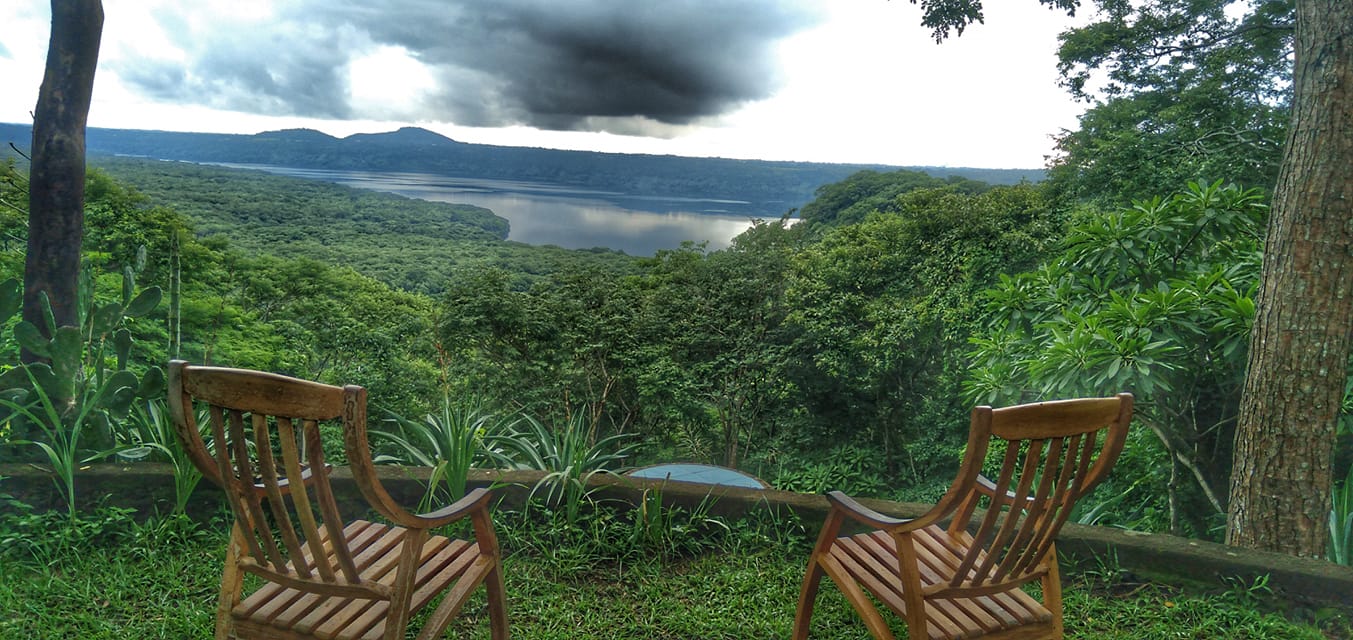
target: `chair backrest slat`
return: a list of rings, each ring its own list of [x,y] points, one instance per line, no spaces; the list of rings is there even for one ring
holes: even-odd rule
[[[1039,485],[1023,518],[1019,533],[1013,541],[1011,546],[1022,551],[1015,553],[1007,554],[996,571],[994,580],[1002,580],[1013,574],[1017,575],[1031,568],[1031,562],[1036,560],[1037,541],[1041,532],[1045,530],[1048,517],[1054,514],[1060,498],[1070,479],[1069,466],[1065,465],[1060,470],[1052,466],[1046,467],[1039,473]],[[1056,438],[1050,440],[1047,455],[1048,460],[1059,460],[1062,456],[1064,447],[1074,450],[1079,434],[1070,439]]]
[[[1037,543],[1050,524],[1049,518],[1055,517],[1058,509],[1059,497],[1075,476],[1071,471],[1075,465],[1066,464],[1063,458],[1065,451],[1076,451],[1081,434],[1068,439],[1058,438],[1033,441],[1048,444],[1046,459],[1035,472],[1039,478],[1039,486],[1021,516],[1020,511],[1012,511],[1008,517],[1021,519],[1020,534],[1011,541],[1004,554],[1000,554],[1001,561],[991,579],[999,582],[1035,569],[1031,562],[1037,559]]]
[[[255,541],[255,547],[261,547],[264,553],[255,555],[255,560],[261,564],[271,564],[274,570],[285,571],[286,563],[271,533],[271,528],[262,508],[259,494],[253,482],[254,470],[248,451],[248,440],[244,432],[242,412],[233,409],[226,412],[230,447],[220,447],[227,454],[232,447],[234,451],[233,466],[228,475],[235,477],[236,494],[241,502],[253,526],[248,530]]]
[[[210,427],[212,431],[213,442],[217,444],[215,453],[212,457],[216,469],[204,468],[200,469],[204,475],[218,480],[227,497],[227,502],[235,518],[238,527],[247,534],[244,537],[247,547],[246,552],[258,561],[264,562],[266,557],[253,534],[255,525],[253,519],[245,507],[247,501],[230,459],[226,436],[224,411],[220,406],[211,405],[208,409]],[[190,402],[186,397],[184,402]]]
[[[259,451],[260,466],[268,468],[264,480],[269,486],[270,501],[276,514],[277,527],[285,540],[295,570],[302,578],[309,578],[311,573],[301,549],[301,545],[287,509],[278,480],[276,465],[270,451],[265,448]],[[302,531],[301,537],[308,541],[315,569],[324,581],[333,581],[333,574],[328,569],[323,553],[315,553],[316,529],[313,523],[313,514],[308,506],[307,491],[289,492]],[[290,418],[278,417],[277,422],[277,434],[283,461],[283,470],[290,486],[291,481],[301,482],[303,471],[296,451],[295,438]],[[261,425],[263,430],[257,434],[257,442],[269,442],[266,426],[266,417],[259,414],[254,414],[256,428]]]
[[[1024,496],[1028,496],[1038,475],[1040,458],[1042,457],[1044,440],[1034,440],[1027,443],[1027,450],[1020,465],[1018,486],[1013,491],[1015,498],[1003,498],[998,504],[994,501],[986,514],[987,518],[999,523],[999,533],[988,543],[983,544],[989,549],[971,580],[976,584],[982,584],[990,578],[1001,580],[1000,571],[993,577],[991,572],[998,559],[1003,559],[1003,555],[989,551],[1010,548],[1020,528],[1021,516],[1025,511],[1017,502]],[[1018,452],[1021,447],[1011,446],[1009,448]],[[970,555],[976,556],[976,551],[970,551]]]
[[[1075,503],[1097,484],[1099,479],[1094,477],[1094,482],[1087,486],[1092,466],[1099,463],[1094,458],[1097,437],[1092,436],[1084,438],[1074,476],[1062,482],[1066,489],[1054,504],[1058,507],[1056,511],[1048,514],[1055,519],[1042,529],[1039,538],[1029,545],[1032,550],[1022,562],[1025,571],[1048,553],[1060,528],[1069,518]],[[1106,435],[1105,441],[1112,436]],[[1110,446],[1107,441],[1104,446]],[[1101,458],[1106,454],[1100,453]]]
[[[315,485],[316,493],[324,523],[331,540],[343,540],[343,525],[327,476],[324,481]],[[306,453],[311,466],[323,464],[323,454],[318,422],[313,420],[303,421]],[[336,564],[349,583],[359,581],[359,575],[350,549],[345,545],[337,544],[332,547]]]
[[[1018,453],[1017,449],[1007,449],[998,479],[995,484],[995,493],[977,530],[973,535],[974,542],[971,548],[976,549],[983,548],[999,524],[997,516],[1001,506],[1005,501],[1009,485],[1014,476],[1013,472]],[[952,586],[958,586],[972,568],[978,557],[976,553],[968,553],[963,558],[954,576]],[[972,515],[972,510],[977,503],[975,495],[964,503],[964,513],[960,513],[965,524]]]
[[[184,366],[171,369],[171,380],[177,385],[171,393],[180,394],[176,416],[179,435],[189,443],[190,457],[208,479],[222,485],[244,538],[244,550],[259,568],[306,583],[313,582],[320,591],[327,585],[358,585],[376,592],[385,588],[363,582],[343,533],[344,523],[331,489],[320,436],[320,422],[344,417],[345,389],[263,373],[221,368]],[[196,432],[193,402],[206,403],[215,450],[210,453]],[[215,464],[201,469],[205,459]]]
[[[932,593],[956,593],[965,590],[987,591],[1026,582],[1046,572],[1046,558],[1062,525],[1069,517],[1075,503],[1101,481],[1120,453],[1131,413],[1131,395],[1123,394],[1117,397],[1032,404],[995,410],[983,408],[974,412],[974,431],[989,432],[992,448],[1006,447],[994,482],[982,480],[989,489],[979,491],[979,472],[984,460],[968,458],[963,465],[968,478],[961,475],[955,486],[968,493],[956,499],[957,510],[949,534],[958,536],[972,521],[978,507],[986,505],[972,538],[973,542],[959,560],[957,570],[947,584],[934,588]]]

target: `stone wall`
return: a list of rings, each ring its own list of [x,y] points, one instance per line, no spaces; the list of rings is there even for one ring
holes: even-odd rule
[[[1117,529],[1066,524],[1058,538],[1058,548],[1070,571],[1080,562],[1093,566],[1108,557],[1119,567],[1164,583],[1202,583],[1218,585],[1231,578],[1249,583],[1264,575],[1276,595],[1301,606],[1353,606],[1353,569],[1318,560],[1240,549],[1162,534],[1147,534]],[[590,481],[601,497],[614,498],[620,503],[637,504],[645,491],[660,490],[664,503],[691,508],[704,504],[711,514],[736,517],[759,508],[795,513],[813,536],[829,509],[825,496],[597,475]],[[133,508],[144,514],[169,511],[173,506],[174,488],[170,467],[162,464],[141,463],[126,465],[96,465],[81,471],[77,477],[77,495],[84,510],[99,502]],[[0,464],[0,492],[40,508],[61,508],[50,474],[32,465]],[[470,486],[494,488],[502,508],[519,508],[542,473],[523,471],[477,471],[471,473]],[[411,508],[419,502],[429,471],[423,468],[385,467],[380,469],[383,484],[392,497]],[[368,510],[347,468],[336,468],[332,475],[335,494],[344,514],[363,514]],[[223,513],[220,491],[204,481],[195,492],[189,511],[191,516],[204,520]],[[927,505],[864,499],[860,502],[885,514],[897,517],[915,517],[925,512]]]

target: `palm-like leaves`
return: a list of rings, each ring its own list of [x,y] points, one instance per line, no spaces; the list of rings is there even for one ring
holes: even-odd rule
[[[383,438],[396,446],[397,450],[394,454],[381,454],[374,459],[379,463],[389,462],[430,467],[433,471],[423,506],[427,507],[439,492],[448,502],[464,496],[469,471],[475,463],[492,460],[485,445],[485,436],[498,428],[498,414],[484,410],[478,401],[453,403],[449,396],[444,398],[440,412],[426,415],[419,421],[392,414],[389,422],[396,424],[399,430],[373,430],[373,435]]]
[[[535,419],[525,415],[507,432],[488,439],[495,445],[492,455],[504,466],[544,471],[548,474],[534,486],[532,495],[544,488],[546,504],[565,506],[570,522],[576,520],[579,508],[590,492],[586,490],[587,480],[596,473],[615,471],[637,445],[628,442],[635,434],[614,434],[594,441],[594,430],[586,411],[579,411],[560,429],[551,429]]]
[[[1330,543],[1329,560],[1345,566],[1353,566],[1353,466],[1340,486],[1333,489],[1333,508],[1329,516]]]

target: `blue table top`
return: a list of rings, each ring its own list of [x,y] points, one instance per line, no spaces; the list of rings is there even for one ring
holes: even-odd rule
[[[626,474],[631,477],[650,479],[666,479],[675,481],[760,489],[768,488],[765,482],[751,475],[735,469],[706,464],[684,463],[670,463],[650,466],[634,470]]]

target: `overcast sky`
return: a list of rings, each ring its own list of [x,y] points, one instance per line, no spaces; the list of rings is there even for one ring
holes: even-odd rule
[[[628,152],[784,160],[1010,168],[1040,168],[1052,150],[1051,134],[1072,127],[1083,108],[1056,85],[1056,35],[1074,21],[1031,0],[989,0],[985,24],[972,26],[960,37],[935,45],[914,4],[899,0],[367,0],[104,0],[105,22],[89,126],[243,133],[298,127],[314,128],[336,136],[420,126],[466,142]],[[0,122],[30,122],[42,76],[50,21],[48,0],[3,0],[0,11]]]

